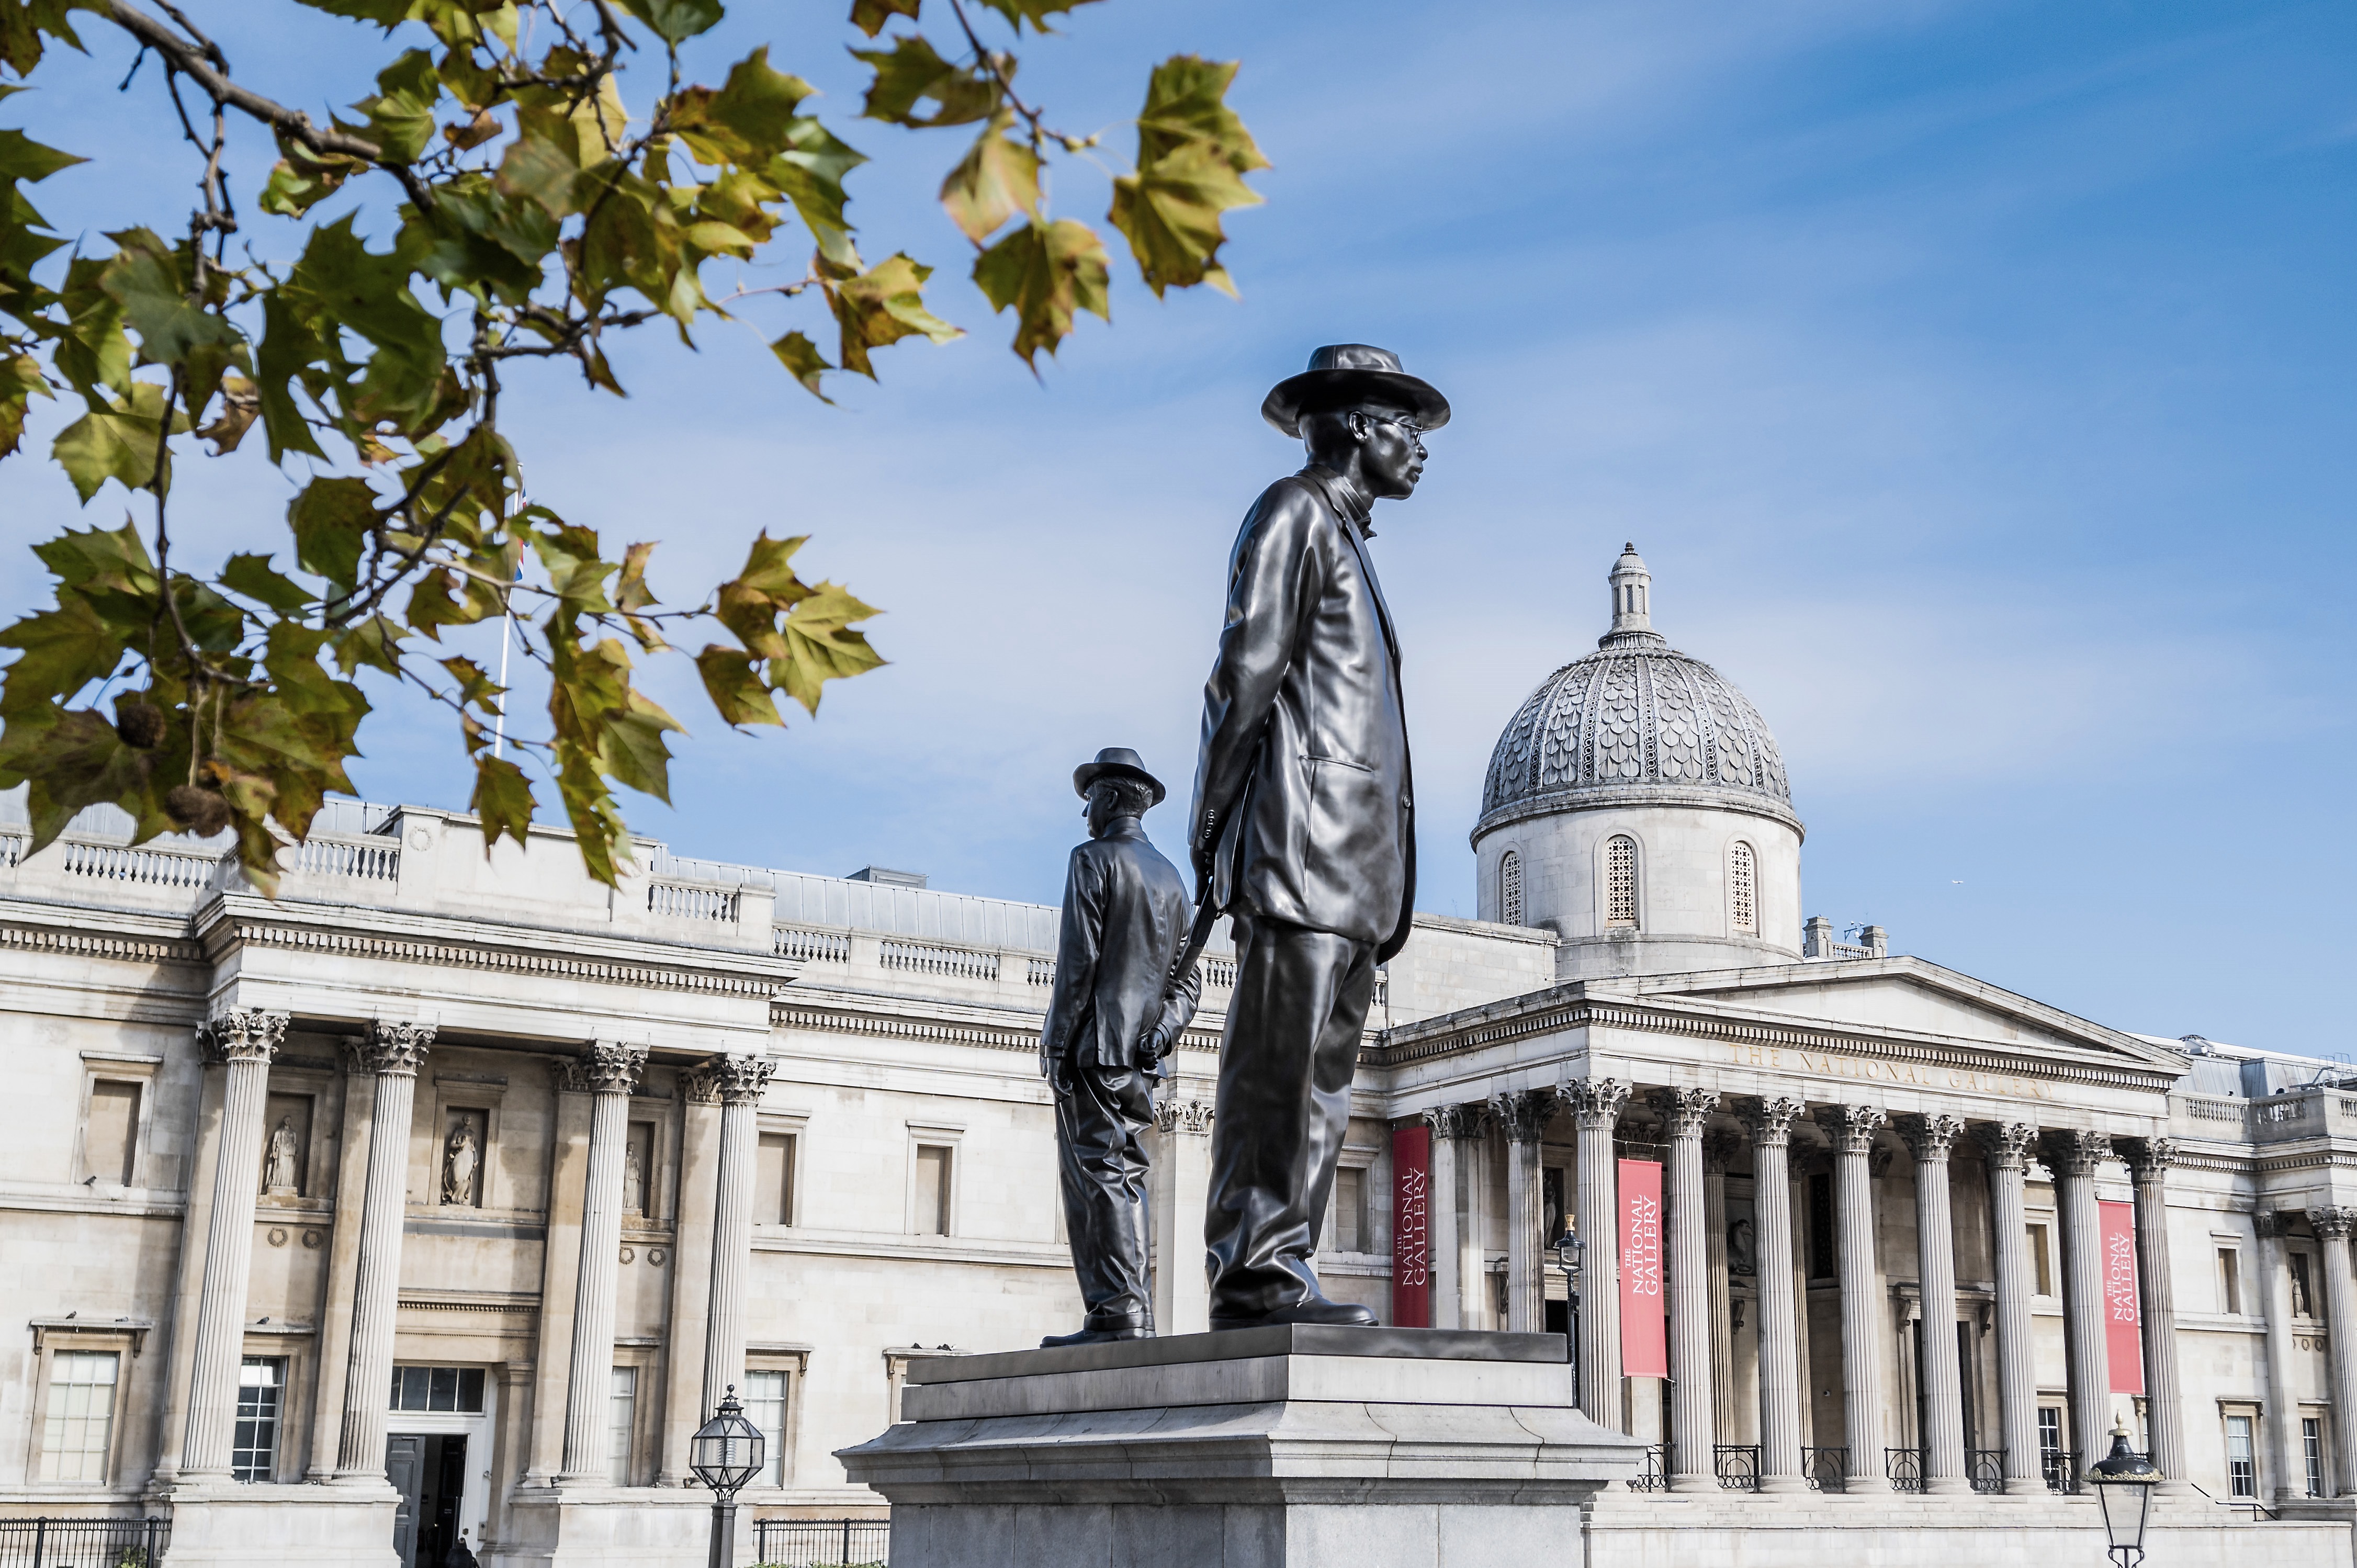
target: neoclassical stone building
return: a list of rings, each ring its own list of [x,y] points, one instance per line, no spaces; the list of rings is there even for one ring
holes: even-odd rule
[[[772,1465],[744,1498],[759,1518],[880,1514],[831,1456],[890,1423],[912,1359],[1027,1346],[1077,1311],[1055,1200],[1052,1117],[1033,1053],[1053,965],[1055,910],[932,891],[901,873],[829,877],[684,860],[645,842],[619,893],[587,881],[562,832],[493,851],[460,813],[342,805],[265,899],[205,843],[129,839],[100,811],[38,856],[0,820],[1,1104],[0,1516],[168,1520],[167,1562],[435,1563],[456,1538],[498,1565],[702,1563],[706,1497],[688,1482],[685,1438],[730,1384],[771,1438]],[[1649,575],[1632,549],[1617,562],[1602,644],[1542,682],[1499,740],[1473,843],[1480,920],[1425,917],[1379,990],[1320,1266],[1331,1292],[1433,1326],[1570,1329],[1560,1238],[1584,1243],[1579,1386],[1590,1416],[1657,1444],[1637,1484],[1563,1526],[1598,1565],[1668,1563],[1717,1549],[1752,1563],[2018,1560],[2039,1541],[2093,1540],[2093,1505],[2066,1488],[2122,1421],[2169,1477],[2170,1563],[2348,1563],[2357,1509],[2357,1094],[2323,1061],[2121,1033],[1803,917],[1800,822],[1770,728],[1733,684],[1652,630]],[[1228,955],[1217,947],[1156,1138],[1157,1312],[1166,1333],[1204,1326],[1199,1232]]]

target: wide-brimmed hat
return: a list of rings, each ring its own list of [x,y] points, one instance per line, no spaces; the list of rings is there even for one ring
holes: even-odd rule
[[[1073,777],[1076,793],[1085,798],[1093,783],[1106,777],[1126,778],[1142,784],[1150,791],[1153,804],[1159,804],[1168,794],[1162,783],[1147,771],[1135,750],[1124,747],[1110,747],[1100,751],[1095,759],[1076,768]]]
[[[1261,407],[1264,419],[1289,436],[1298,437],[1301,414],[1352,405],[1372,395],[1410,411],[1423,429],[1436,429],[1448,423],[1451,412],[1448,400],[1429,383],[1403,371],[1397,354],[1361,343],[1323,346],[1311,354],[1307,371],[1277,383]]]

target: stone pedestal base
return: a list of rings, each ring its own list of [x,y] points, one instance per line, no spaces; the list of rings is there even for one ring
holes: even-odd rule
[[[1637,1467],[1641,1446],[1582,1417],[1559,1336],[1289,1326],[915,1362],[902,1397],[903,1422],[871,1442],[837,1453],[852,1480],[871,1485],[892,1503],[891,1561],[895,1568],[1412,1568],[1557,1560],[1577,1530],[1580,1505]]]
[[[175,1487],[168,1495],[171,1521],[169,1544],[161,1555],[165,1568],[188,1568],[215,1564],[246,1568],[261,1563],[299,1563],[325,1568],[400,1568],[393,1545],[398,1496],[381,1481],[373,1486],[282,1484],[190,1484]]]
[[[582,1568],[586,1565],[630,1564],[631,1568],[706,1568],[709,1547],[713,1497],[706,1489],[569,1486],[515,1487],[508,1495],[501,1537],[478,1553],[485,1568]],[[737,1533],[738,1561],[749,1563],[754,1533],[749,1512],[739,1508]]]

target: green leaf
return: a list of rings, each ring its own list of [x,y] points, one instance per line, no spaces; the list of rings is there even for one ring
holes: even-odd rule
[[[304,569],[328,580],[339,596],[350,593],[358,584],[360,557],[366,533],[377,521],[375,497],[365,480],[356,478],[324,477],[312,479],[289,505],[288,521],[296,540],[297,563]]]
[[[55,397],[37,359],[21,354],[13,358],[0,358],[0,458],[12,454],[18,448],[31,396]]]
[[[528,779],[517,765],[499,757],[476,757],[477,783],[468,805],[484,828],[487,854],[503,835],[522,846],[536,806]]]
[[[1147,98],[1138,120],[1140,135],[1139,164],[1142,168],[1180,149],[1207,143],[1239,174],[1271,166],[1239,118],[1226,104],[1223,98],[1239,67],[1238,62],[1212,62],[1192,55],[1172,57],[1152,72]]]
[[[244,338],[225,317],[189,302],[188,286],[177,250],[145,229],[110,233],[119,249],[102,274],[100,286],[122,306],[124,324],[137,335],[142,356],[147,363],[182,365],[197,351],[208,348],[232,350],[242,348]]]
[[[572,194],[580,168],[571,147],[528,129],[505,150],[497,177],[498,189],[510,197],[528,197],[554,218],[562,219],[575,211]]]
[[[147,382],[135,382],[129,402],[97,407],[60,433],[53,444],[52,455],[64,468],[84,504],[111,478],[134,489],[154,489],[158,468],[159,430],[166,389]],[[169,454],[164,452],[162,469],[163,488],[168,491],[170,478]],[[176,408],[173,418],[174,434],[187,429],[186,416]]]
[[[783,722],[758,671],[752,655],[741,649],[716,644],[707,646],[694,660],[708,694],[725,722],[735,727],[754,725],[782,725]]]
[[[1085,309],[1109,321],[1108,260],[1098,236],[1086,226],[1067,219],[1045,225],[1035,220],[1012,232],[977,259],[973,277],[996,312],[1014,306],[1019,322],[1012,349],[1037,371],[1036,353],[1042,349],[1054,355],[1061,340],[1072,331],[1074,312]]]
[[[621,784],[669,803],[668,782],[669,750],[662,737],[668,732],[684,733],[684,728],[656,704],[632,690],[622,711],[606,714],[599,751],[599,766]]]
[[[1001,91],[996,79],[977,67],[952,63],[942,58],[922,34],[898,38],[889,50],[851,50],[854,56],[874,68],[876,73],[864,100],[863,116],[909,126],[939,126],[973,123],[985,119],[998,108]],[[931,113],[920,114],[915,106],[928,100],[938,105]]]
[[[369,167],[363,161],[340,156],[319,156],[292,139],[280,138],[281,157],[269,175],[258,202],[264,211],[275,215],[300,218],[317,203],[335,194],[349,178]]]
[[[722,19],[724,12],[720,0],[624,0],[625,7],[670,45],[675,46],[711,28]]]
[[[353,108],[368,117],[370,137],[388,162],[412,164],[424,154],[437,131],[433,113],[440,93],[440,83],[431,56],[422,48],[406,51],[377,76],[379,95],[355,102]]]
[[[893,16],[905,16],[913,20],[919,17],[921,0],[854,0],[849,19],[869,38],[877,37]]]
[[[1036,31],[1045,34],[1053,30],[1046,26],[1045,17],[1068,13],[1082,5],[1094,3],[1096,0],[980,0],[981,4],[1000,14],[1019,35],[1024,23],[1028,22]]]
[[[295,615],[316,602],[313,595],[273,567],[267,556],[252,553],[239,553],[230,557],[218,579],[221,586],[256,600],[283,615]]]
[[[17,129],[0,129],[0,180],[38,182],[66,167],[89,161],[84,158],[32,141]]]
[[[798,215],[813,235],[822,256],[837,267],[856,270],[858,263],[844,211],[847,199],[842,182],[850,170],[868,159],[829,133],[814,117],[798,117],[788,138],[788,148],[771,160],[765,171],[768,178],[792,201]]]
[[[772,660],[768,672],[771,684],[802,704],[813,717],[817,714],[823,682],[858,675],[885,663],[860,631],[849,629],[850,624],[882,613],[861,602],[837,585],[823,582],[788,615],[782,628],[786,650],[784,656]]]
[[[729,158],[734,163],[756,166],[787,146],[798,105],[813,91],[809,82],[770,67],[766,44],[733,66],[725,83],[705,108],[709,119],[731,134],[746,156]]]
[[[274,288],[262,300],[265,333],[257,348],[255,393],[273,463],[280,462],[290,452],[325,457],[292,394],[295,381],[324,354],[324,346],[306,318],[286,295]]]
[[[69,25],[68,13],[73,6],[70,0],[13,0],[0,6],[0,63],[19,77],[29,75],[45,53],[44,36],[53,38],[78,50],[83,48]]]
[[[124,652],[124,645],[80,596],[67,592],[56,608],[40,611],[0,630],[0,646],[20,650],[0,681],[0,717],[26,714],[71,697],[87,683],[111,674]]]
[[[750,547],[746,565],[733,584],[756,594],[783,601],[779,607],[805,596],[808,591],[791,566],[791,558],[808,540],[807,534],[773,541],[763,530]]]
[[[771,350],[802,385],[823,402],[833,403],[821,389],[822,372],[834,370],[810,338],[800,330],[789,332],[770,344]]]
[[[1225,239],[1222,215],[1234,208],[1257,204],[1263,199],[1242,182],[1242,174],[1269,166],[1238,117],[1225,105],[1224,95],[1238,66],[1209,61],[1194,56],[1174,56],[1154,70],[1139,121],[1139,147],[1135,174],[1116,178],[1110,220],[1126,237],[1144,279],[1157,294],[1206,282],[1232,294],[1232,285],[1216,257]]]
[[[923,306],[920,287],[932,270],[915,263],[904,253],[898,253],[866,272],[846,279],[823,279],[823,285],[841,331],[839,358],[842,368],[876,379],[868,351],[909,336],[922,336],[939,344],[963,336],[962,330],[932,316]]]
[[[1001,111],[946,177],[939,192],[942,204],[971,242],[979,246],[1018,211],[1039,220],[1039,157],[1030,148],[1004,134],[1014,120],[1010,112]]]
[[[334,16],[375,23],[389,32],[410,17],[414,8],[414,0],[297,0],[303,5]]]
[[[115,607],[142,618],[150,614],[159,584],[154,563],[139,532],[128,518],[118,529],[70,530],[33,548],[33,553],[69,590],[86,597],[120,596],[137,602],[130,607]],[[98,607],[104,613],[110,607],[102,602]]]

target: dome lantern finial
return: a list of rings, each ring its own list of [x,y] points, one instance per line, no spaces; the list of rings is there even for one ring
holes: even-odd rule
[[[1650,572],[1631,543],[1626,543],[1609,575],[1612,596],[1613,618],[1609,632],[1598,640],[1600,648],[1632,642],[1665,644],[1665,639],[1652,628],[1650,617]]]

